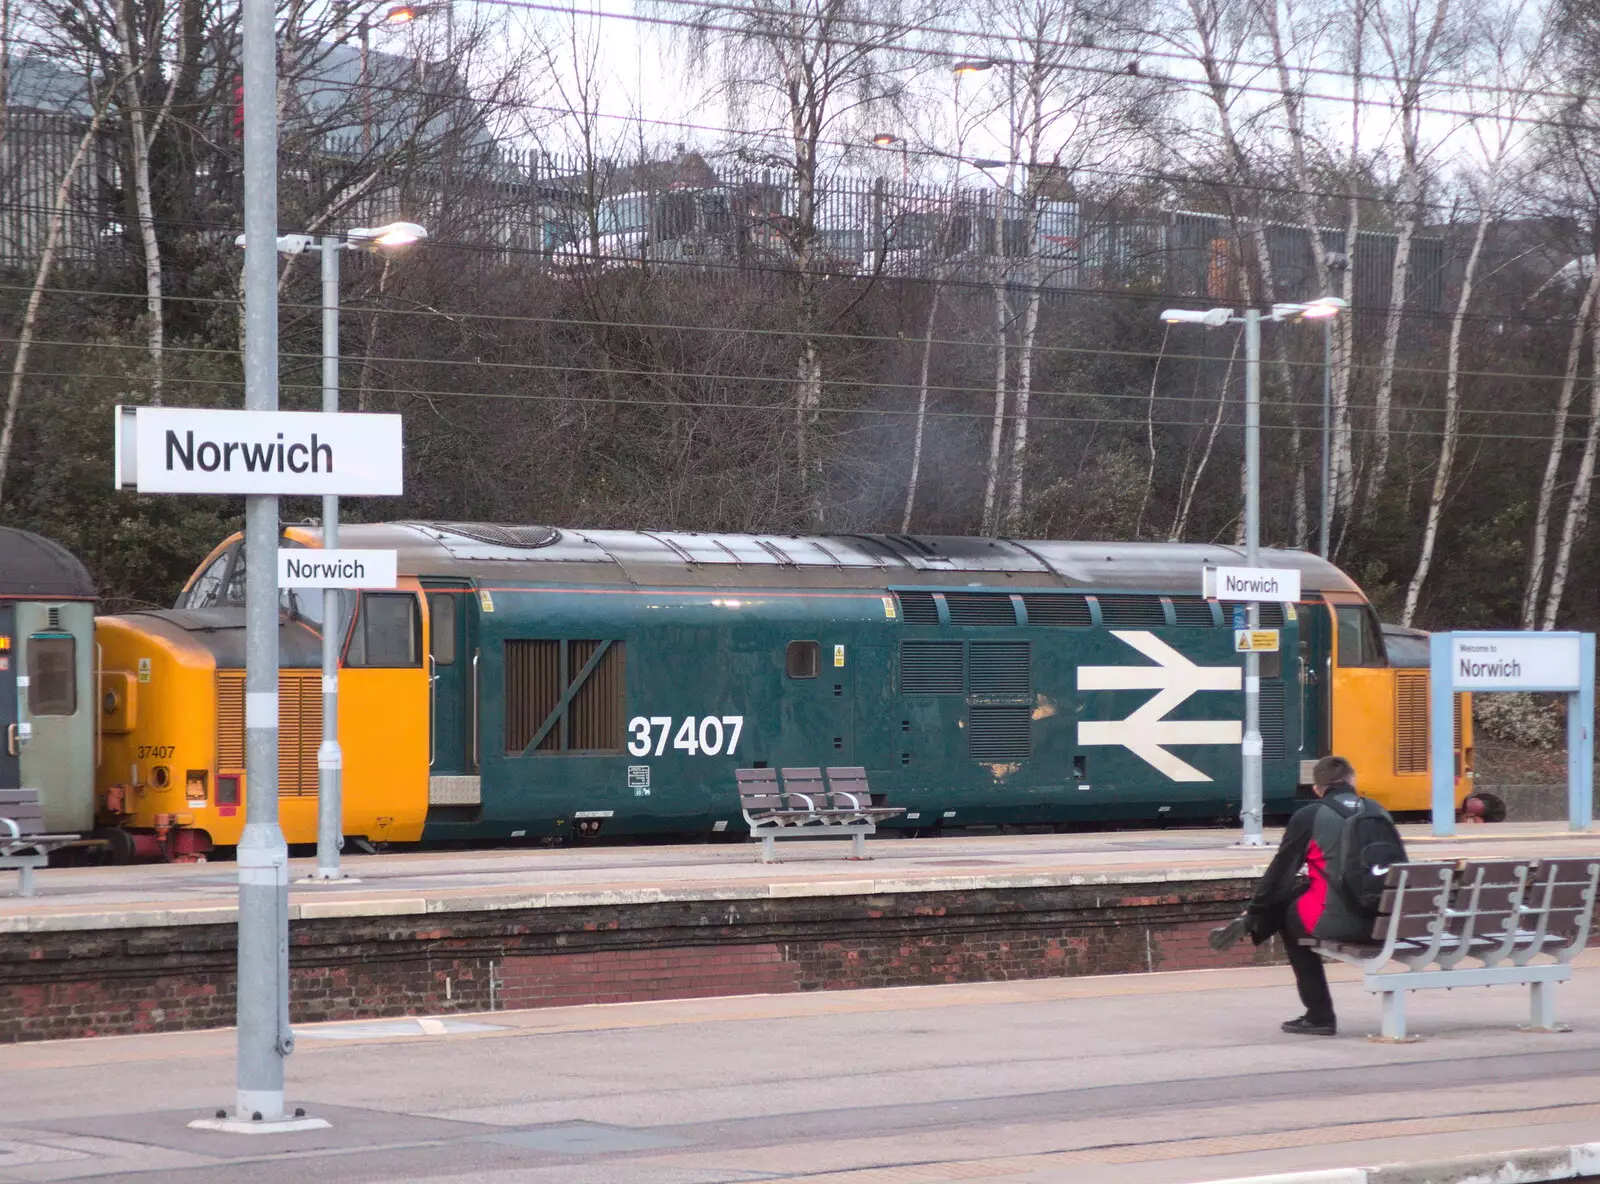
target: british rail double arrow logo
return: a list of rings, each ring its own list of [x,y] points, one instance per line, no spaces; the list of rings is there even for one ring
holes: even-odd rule
[[[1166,715],[1199,691],[1241,691],[1243,674],[1239,666],[1201,667],[1147,631],[1112,631],[1114,636],[1155,662],[1155,666],[1086,666],[1078,668],[1078,691],[1125,690],[1154,690],[1158,692],[1124,720],[1078,722],[1079,746],[1123,746],[1175,782],[1207,782],[1213,779],[1167,750],[1168,745],[1239,745],[1242,740],[1242,722],[1235,720],[1168,720]]]

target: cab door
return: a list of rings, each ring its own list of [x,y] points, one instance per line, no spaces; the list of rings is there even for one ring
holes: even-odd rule
[[[15,608],[9,605],[0,605],[0,724],[4,737],[0,745],[0,789],[20,789],[20,744],[17,688],[16,684],[18,652],[15,630]]]
[[[429,624],[428,666],[430,721],[430,806],[476,806],[481,803],[475,719],[476,647],[471,587],[461,584],[425,587]]]
[[[1330,597],[1334,632],[1332,698],[1331,752],[1349,759],[1356,769],[1359,787],[1386,807],[1393,798],[1395,713],[1393,676],[1388,664],[1380,626],[1370,606],[1357,597]]]

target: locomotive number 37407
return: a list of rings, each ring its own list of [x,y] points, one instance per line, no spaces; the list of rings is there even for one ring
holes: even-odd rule
[[[664,755],[670,733],[673,747],[690,755],[734,755],[744,724],[743,715],[709,716],[685,717],[674,734],[672,717],[635,717],[629,721],[629,753],[637,757]]]

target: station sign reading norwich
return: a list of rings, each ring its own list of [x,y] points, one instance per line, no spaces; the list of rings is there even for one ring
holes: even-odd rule
[[[1450,660],[1453,689],[1460,691],[1520,690],[1573,691],[1579,689],[1581,676],[1581,651],[1578,635],[1546,635],[1531,632],[1519,634],[1452,634]]]
[[[377,496],[397,496],[403,492],[402,418],[397,415],[246,411],[157,407],[117,407],[116,487],[136,487],[140,493]]]
[[[1270,569],[1239,567],[1208,567],[1203,568],[1203,594],[1206,598],[1226,601],[1273,602],[1293,603],[1299,600],[1301,587],[1300,572],[1295,569]]]
[[[281,548],[278,552],[278,584],[280,588],[391,589],[397,586],[397,552],[392,550]]]

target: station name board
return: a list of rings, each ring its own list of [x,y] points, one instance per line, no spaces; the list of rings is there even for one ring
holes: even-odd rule
[[[142,493],[376,496],[397,496],[403,492],[402,420],[398,415],[267,412],[157,407],[117,408],[116,487],[133,487]]]
[[[1272,569],[1218,566],[1205,568],[1203,574],[1203,594],[1206,598],[1229,601],[1294,603],[1300,599],[1301,586],[1300,573],[1297,569]]]

